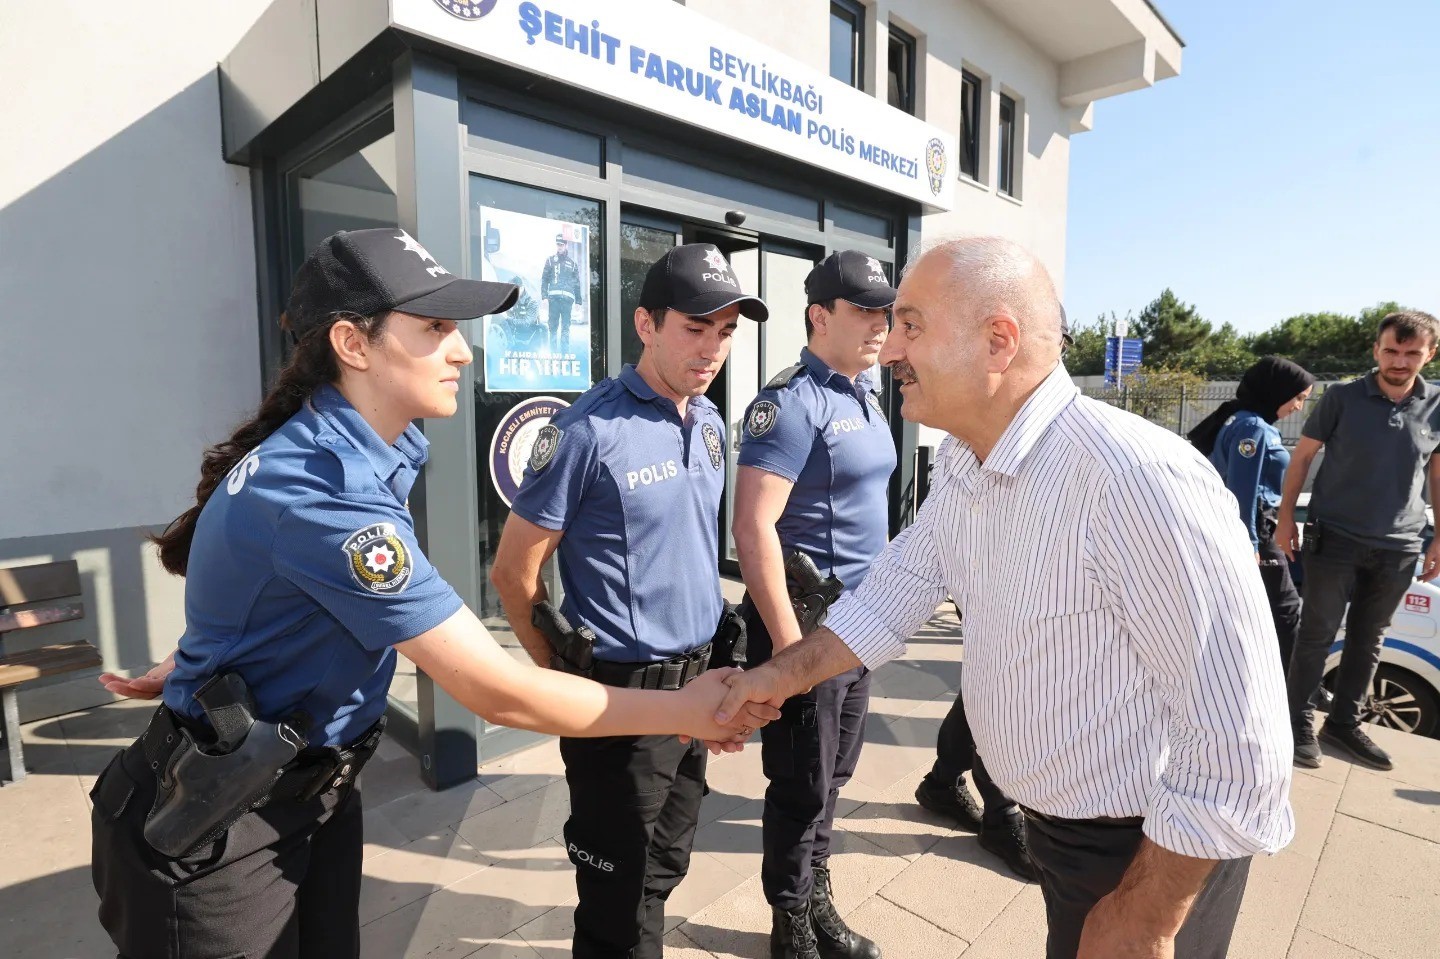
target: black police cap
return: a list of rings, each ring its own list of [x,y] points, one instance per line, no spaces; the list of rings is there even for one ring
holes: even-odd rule
[[[804,283],[808,304],[842,299],[859,307],[873,309],[891,307],[895,301],[898,292],[891,286],[878,259],[857,251],[848,250],[832,253],[811,270]]]
[[[513,284],[464,279],[453,276],[405,231],[396,227],[338,232],[322,240],[297,271],[286,312],[289,329],[298,337],[325,323],[336,312],[370,315],[393,310],[429,318],[460,320],[507,311],[518,298],[518,287]]]
[[[671,309],[690,316],[704,316],[738,303],[741,314],[753,320],[763,321],[769,318],[768,308],[759,298],[744,294],[738,279],[718,248],[707,243],[677,245],[652,265],[645,278],[639,305],[646,310]]]

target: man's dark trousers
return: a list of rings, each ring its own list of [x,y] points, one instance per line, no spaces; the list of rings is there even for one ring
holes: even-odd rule
[[[575,866],[578,897],[572,955],[578,959],[658,959],[662,954],[665,901],[687,873],[704,789],[707,752],[702,742],[683,744],[674,736],[561,738],[560,747],[570,793],[571,813],[564,830],[568,855]]]
[[[1320,686],[1326,660],[1344,616],[1346,632],[1328,723],[1340,728],[1356,727],[1379,660],[1382,640],[1397,607],[1412,581],[1420,551],[1379,549],[1369,546],[1324,526],[1317,533],[1311,531],[1304,546],[1304,601],[1298,638],[1289,669],[1287,685],[1291,717],[1297,724],[1314,720],[1310,699]]]
[[[1047,911],[1048,927],[1046,959],[1075,959],[1086,918],[1096,902],[1117,887],[1142,840],[1142,819],[1110,820],[1065,820],[1039,816],[1026,810],[1026,838],[1031,858],[1038,872]],[[1175,943],[1175,959],[1225,959],[1248,878],[1250,857],[1219,861],[1195,901]]]
[[[970,772],[982,799],[983,808],[987,816],[998,818],[1016,805],[994,784],[975,750],[975,745],[964,707],[963,696],[957,689],[957,695],[941,725],[937,737],[937,758],[926,779],[951,788],[964,773]]]
[[[548,321],[551,351],[555,354],[562,354],[569,351],[569,336],[571,317],[574,301],[562,296],[550,296],[548,300]]]
[[[862,666],[817,684],[808,692],[792,697],[782,705],[781,718],[762,728],[762,768],[768,780],[762,822],[763,855],[761,875],[763,892],[769,904],[791,911],[810,902],[814,865],[825,865],[829,858],[835,808],[839,792],[855,772],[863,742],[865,717],[868,711],[871,672]],[[747,655],[752,668],[770,657],[772,644],[763,620],[748,601],[741,608],[747,627]]]

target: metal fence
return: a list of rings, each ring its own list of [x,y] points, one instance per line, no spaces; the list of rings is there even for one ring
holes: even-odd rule
[[[1082,393],[1087,396],[1133,412],[1165,428],[1184,435],[1220,405],[1235,396],[1235,383],[1178,388],[1169,390],[1146,387],[1082,387]],[[1302,410],[1276,423],[1285,444],[1293,446],[1299,439],[1303,425],[1326,385],[1317,383],[1312,395]]]

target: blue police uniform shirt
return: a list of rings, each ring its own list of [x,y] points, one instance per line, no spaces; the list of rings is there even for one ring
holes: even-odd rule
[[[604,661],[637,663],[662,661],[700,647],[714,636],[723,607],[718,575],[718,517],[724,481],[724,425],[713,403],[703,397],[690,398],[683,421],[674,402],[657,394],[630,364],[618,376],[600,382],[552,419],[553,434],[533,452],[511,511],[539,527],[566,532],[556,549],[564,595],[561,610],[573,626],[587,625],[596,633],[595,658]]]
[[[739,465],[756,467],[788,479],[795,484],[776,527],[783,549],[796,549],[808,554],[822,573],[834,573],[848,593],[859,585],[872,561],[885,547],[888,536],[887,484],[898,460],[889,426],[874,393],[870,370],[853,380],[833,370],[807,348],[801,352],[802,368],[784,386],[762,390],[747,408],[738,459]]]
[[[186,629],[178,645],[175,668],[165,684],[164,701],[172,710],[198,720],[204,713],[192,694],[214,675],[237,670],[251,688],[260,717],[276,721],[300,711],[311,721],[306,734],[311,745],[344,745],[360,737],[382,715],[397,659],[392,646],[436,627],[460,609],[463,602],[417,549],[413,522],[405,504],[415,477],[428,456],[426,439],[413,424],[389,447],[337,390],[323,385],[295,415],[240,462],[210,496],[199,517],[189,558],[185,599]]]
[[[1227,420],[1217,435],[1210,459],[1239,503],[1240,517],[1245,524],[1252,544],[1258,549],[1257,514],[1261,503],[1270,508],[1278,507],[1285,473],[1292,457],[1283,444],[1278,428],[1253,411],[1242,410]]]

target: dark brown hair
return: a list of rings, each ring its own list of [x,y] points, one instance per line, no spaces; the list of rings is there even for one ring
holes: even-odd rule
[[[1382,318],[1378,325],[1376,339],[1377,344],[1386,330],[1393,329],[1398,343],[1405,343],[1418,336],[1422,336],[1428,339],[1428,345],[1433,347],[1440,343],[1440,321],[1430,314],[1418,311],[1402,311],[1391,313]]]
[[[814,328],[813,324],[810,318],[809,310],[811,306],[819,305],[829,313],[834,313],[836,306],[837,299],[833,298],[828,300],[818,301],[815,303],[807,304],[804,315],[804,325],[807,341],[813,336]]]
[[[372,344],[383,334],[389,311],[368,317],[343,313],[335,314],[299,339],[289,360],[255,414],[235,430],[230,438],[208,449],[203,457],[195,504],[170,523],[163,532],[149,538],[158,546],[161,563],[168,572],[182,576],[186,574],[190,550],[197,522],[208,499],[232,468],[293,416],[319,386],[338,381],[341,372],[329,340],[329,333],[335,322],[344,319],[354,323]]]

